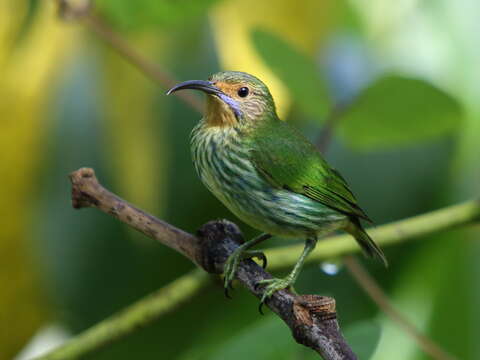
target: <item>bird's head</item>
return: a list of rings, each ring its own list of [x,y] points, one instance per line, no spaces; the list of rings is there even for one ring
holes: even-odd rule
[[[207,94],[207,104],[205,118],[207,125],[224,127],[228,126],[232,127],[246,125],[250,125],[268,118],[276,117],[275,107],[273,99],[266,85],[259,79],[249,74],[242,72],[226,71],[214,74],[207,81],[201,80],[196,80],[186,81],[177,85],[168,91],[167,95],[180,90],[187,89],[193,89],[202,91]]]

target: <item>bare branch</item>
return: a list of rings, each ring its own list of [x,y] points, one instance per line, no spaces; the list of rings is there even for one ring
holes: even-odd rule
[[[70,179],[73,185],[72,190],[72,206],[77,209],[85,207],[95,207],[102,211],[111,215],[122,221],[148,236],[177,251],[198,264],[197,257],[201,250],[201,245],[198,238],[156,218],[129,204],[112,193],[99,184],[99,183],[92,168],[82,168],[70,174]]]
[[[121,199],[100,185],[92,169],[82,168],[69,175],[72,185],[72,203],[75,208],[94,207],[118,219],[150,237],[179,252],[209,273],[222,273],[224,264],[229,255],[244,241],[237,225],[224,220],[208,222],[198,232],[198,236],[191,235],[140,210]],[[332,298],[314,295],[296,295],[288,290],[280,290],[266,301],[266,305],[274,312],[289,326],[296,341],[315,350],[326,360],[350,360],[357,359],[345,341],[340,331],[336,317],[335,302]],[[273,277],[252,260],[244,260],[239,264],[236,277],[251,293],[260,298],[264,289],[260,281]],[[68,359],[78,357],[88,351],[94,351],[97,347],[86,349],[75,345],[78,340],[75,337],[72,341],[39,359]],[[80,349],[76,352],[65,352],[65,346]],[[108,329],[113,337],[118,330],[114,326]],[[54,354],[66,354],[70,357],[59,357]]]
[[[176,280],[164,288],[131,306],[120,313],[99,323],[52,352],[40,358],[44,360],[77,358],[93,352],[134,332],[136,328],[144,327],[175,307],[174,303],[182,303],[199,291],[208,284],[204,278],[198,279],[199,273],[194,272]],[[421,237],[449,229],[472,224],[480,220],[480,203],[477,199],[429,213],[376,228],[372,233],[379,244],[386,245]],[[95,178],[90,184],[85,184],[85,180],[94,177],[94,173],[89,169],[81,169],[72,174],[72,181],[83,185],[73,187],[73,205],[78,208],[87,206],[96,207],[101,205],[95,199],[109,199],[114,206],[118,201],[122,201],[99,185]],[[296,298],[289,313],[300,320],[300,322],[309,324],[312,317],[328,317],[335,313],[334,303],[332,298],[303,295]],[[358,251],[352,239],[346,236],[330,236],[318,244],[319,249],[312,254],[310,263]],[[297,246],[287,246],[282,248],[270,250],[266,252],[271,268],[276,270],[290,266],[296,261],[297,253],[302,249]],[[147,222],[139,221],[137,229],[165,244],[167,240],[162,234],[163,230],[172,237],[178,236],[182,243],[194,242],[195,237],[159,220],[155,219],[156,230],[162,230],[155,234],[141,226]],[[198,262],[216,272],[218,260],[213,261],[207,256],[200,256]],[[208,230],[209,224],[206,230],[212,243],[223,244],[221,239],[217,242],[215,234],[222,236],[221,232]],[[115,205],[113,212],[106,204],[102,205],[105,212],[120,218],[120,214],[116,214]],[[246,285],[257,295],[262,290],[255,287],[255,282]],[[165,300],[163,295],[175,293],[174,302]],[[185,253],[196,253],[197,244]],[[245,268],[237,275],[245,277]],[[230,226],[235,229],[234,225],[227,222],[220,222]],[[259,267],[253,264],[254,271],[260,271]],[[129,212],[131,205],[124,203]],[[305,306],[309,311],[302,311]],[[205,238],[204,232],[200,237]],[[212,249],[214,253],[219,251]]]

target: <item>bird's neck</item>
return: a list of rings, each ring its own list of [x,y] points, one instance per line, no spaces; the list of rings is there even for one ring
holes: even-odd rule
[[[213,96],[209,96],[207,102],[205,114],[203,122],[203,126],[215,131],[220,130],[234,130],[238,133],[247,134],[259,128],[274,127],[276,122],[280,121],[277,116],[275,110],[261,114],[256,107],[252,107],[249,112],[242,112],[239,117],[235,115],[230,106],[217,98]]]
[[[206,110],[205,115],[205,125],[209,127],[234,127],[240,125],[235,115],[227,104],[215,97],[209,95],[207,102]]]

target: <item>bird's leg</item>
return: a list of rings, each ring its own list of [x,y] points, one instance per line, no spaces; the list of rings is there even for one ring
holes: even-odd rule
[[[306,258],[311,251],[315,248],[317,240],[315,237],[311,239],[307,239],[305,245],[304,249],[300,257],[295,265],[293,269],[287,277],[280,279],[276,278],[263,280],[258,283],[263,284],[267,284],[264,291],[263,295],[261,299],[261,304],[263,304],[265,300],[276,292],[276,291],[284,289],[293,285],[295,282],[304,264]]]
[[[256,257],[263,261],[264,268],[266,265],[266,260],[265,256],[262,252],[258,251],[248,251],[248,249],[265,240],[271,237],[272,235],[264,233],[256,237],[251,240],[246,242],[241,245],[230,255],[225,263],[224,268],[224,285],[226,290],[228,289],[235,276],[236,270],[240,261],[244,259],[249,258]]]

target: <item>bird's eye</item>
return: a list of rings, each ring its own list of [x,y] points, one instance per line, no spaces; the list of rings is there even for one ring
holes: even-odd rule
[[[249,88],[245,87],[241,87],[238,91],[238,96],[242,97],[246,97],[249,93]]]

